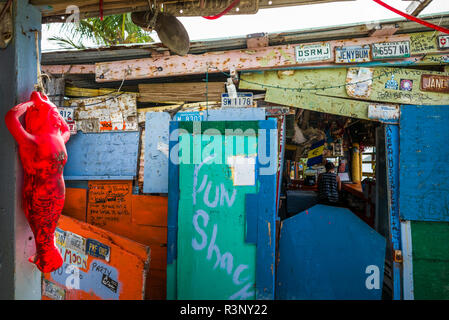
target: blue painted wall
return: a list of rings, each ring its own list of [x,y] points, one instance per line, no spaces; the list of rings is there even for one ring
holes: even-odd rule
[[[383,237],[347,209],[321,205],[317,205],[305,211],[283,221],[281,227],[279,246],[279,259],[276,282],[276,299],[287,300],[326,300],[355,299],[372,300],[381,299],[384,268],[386,241]],[[378,288],[368,289],[367,284],[374,285],[376,275],[378,282]]]
[[[64,170],[64,178],[67,180],[131,180],[136,176],[139,140],[139,132],[83,133],[79,131],[76,135],[71,136],[67,144],[68,160]]]
[[[400,132],[400,210],[401,218],[405,220],[426,221],[444,221],[449,222],[449,168],[447,164],[449,157],[449,151],[447,147],[449,140],[449,106],[417,106],[407,105],[401,107]]]
[[[169,125],[171,118],[170,114],[165,112],[147,112],[146,117],[145,128],[144,175],[143,192],[148,193],[168,193],[168,164],[169,160],[168,156],[169,146]]]

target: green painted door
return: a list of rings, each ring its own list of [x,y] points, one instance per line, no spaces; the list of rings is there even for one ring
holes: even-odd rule
[[[179,168],[178,244],[177,265],[177,299],[255,299],[256,264],[256,244],[245,243],[246,225],[245,202],[246,195],[258,193],[255,163],[258,139],[255,133],[245,137],[239,133],[223,136],[223,129],[241,128],[248,133],[257,132],[258,126],[254,120],[245,122],[233,122],[232,128],[229,128],[230,122],[214,122],[219,128],[195,134],[190,130],[180,135],[180,144],[181,152]],[[180,127],[192,125],[180,123]]]

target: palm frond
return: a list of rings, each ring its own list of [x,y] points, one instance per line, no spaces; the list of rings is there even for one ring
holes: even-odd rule
[[[144,43],[154,41],[148,33],[132,22],[130,13],[115,15],[105,16],[103,20],[99,18],[91,18],[80,20],[78,24],[72,23],[64,23],[59,31],[65,36],[60,36],[49,38],[49,40],[56,41],[60,44],[66,47],[81,48],[86,46],[82,43],[86,41],[91,41],[99,46],[109,46],[124,43]]]

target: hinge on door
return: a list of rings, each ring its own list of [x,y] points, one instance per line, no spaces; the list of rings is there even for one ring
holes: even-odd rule
[[[398,263],[402,263],[403,262],[402,251],[400,250],[394,250],[393,261]]]

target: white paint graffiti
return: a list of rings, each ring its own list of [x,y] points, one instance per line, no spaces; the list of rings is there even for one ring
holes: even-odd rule
[[[210,190],[212,186],[212,182],[210,180],[208,183],[208,175],[204,174],[201,184],[197,190],[198,176],[199,171],[204,164],[214,159],[216,156],[208,156],[205,160],[195,167],[194,173],[193,188],[193,205],[197,204],[196,203],[196,195],[201,192],[205,189],[204,193],[203,198],[204,203],[210,208],[214,208],[218,206],[218,205],[222,206],[226,203],[230,208],[232,206],[236,197],[237,191],[238,190],[234,189],[230,198],[229,195],[223,183],[220,184],[220,187],[215,185],[215,198],[211,203],[209,200]]]
[[[212,234],[209,239],[206,229],[209,223],[209,215],[205,210],[197,209],[192,220],[193,226],[200,238],[193,237],[191,242],[193,250],[198,251],[204,250],[207,246],[207,253],[206,260],[211,261],[215,252],[216,260],[213,269],[219,268],[225,270],[227,274],[232,276],[232,281],[235,286],[244,286],[228,298],[231,299],[246,299],[254,296],[254,291],[249,291],[253,286],[249,276],[243,278],[242,273],[250,267],[245,264],[239,264],[235,269],[234,266],[236,265],[233,254],[229,251],[222,253],[216,242],[218,231],[218,224],[212,225]],[[213,202],[209,201],[210,190],[212,187],[212,182],[208,180],[208,176],[205,174],[199,187],[198,187],[198,177],[201,167],[208,162],[213,160],[215,156],[211,155],[198,165],[195,165],[193,181],[193,205],[197,204],[197,195],[204,190],[203,201],[206,206],[210,208],[221,207],[226,206],[231,208],[235,202],[237,191],[234,187],[230,197],[223,183],[219,186],[215,186],[215,196]],[[210,239],[209,246],[207,240]]]
[[[364,273],[369,274],[365,282],[365,285],[368,290],[376,289],[380,289],[380,274],[379,267],[375,265],[368,265]]]

